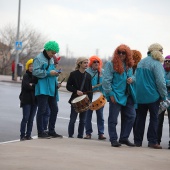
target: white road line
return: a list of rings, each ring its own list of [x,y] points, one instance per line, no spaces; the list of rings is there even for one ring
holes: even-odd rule
[[[0,146],[2,144],[6,144],[10,143],[19,142],[21,140],[19,139],[15,140],[3,142],[0,142]],[[57,117],[57,118],[66,120],[70,120],[70,118],[61,117]],[[36,136],[31,137],[34,139],[35,139],[39,138]],[[96,122],[92,122],[92,124],[98,124]],[[67,136],[63,136],[63,138],[69,138]],[[77,119],[76,121],[78,122],[80,120]],[[103,124],[106,126],[107,126],[107,124]],[[23,140],[23,142],[24,142],[24,141]]]

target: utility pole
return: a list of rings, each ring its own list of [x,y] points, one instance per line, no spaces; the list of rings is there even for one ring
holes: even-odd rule
[[[19,0],[18,14],[18,22],[17,29],[16,42],[20,41],[19,40],[19,36],[20,26],[20,12],[21,4],[21,0]],[[15,71],[14,76],[14,80],[17,81],[17,68],[19,57],[19,50],[16,49],[15,65]]]
[[[97,47],[96,52],[96,56],[100,55],[99,54],[99,49]]]

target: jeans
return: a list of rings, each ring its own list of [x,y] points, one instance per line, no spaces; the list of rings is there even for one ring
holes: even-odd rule
[[[120,140],[126,140],[128,139],[133,126],[136,115],[136,114],[133,101],[131,97],[129,96],[127,100],[127,102],[126,106],[123,106],[117,103],[115,103],[115,104],[110,101],[109,104],[109,109],[108,126],[108,130],[110,138],[110,142],[117,141],[118,137],[116,129],[117,121],[120,110],[121,112],[121,125]]]
[[[97,121],[98,131],[98,135],[104,134],[104,124],[103,111],[104,107],[101,108],[97,110],[96,111]],[[87,111],[86,120],[85,126],[86,130],[86,134],[90,134],[93,132],[92,125],[92,121],[91,123],[93,110],[88,109],[90,110]]]
[[[68,127],[68,131],[69,137],[73,137],[74,133],[75,121],[76,123],[77,116],[78,114],[75,110],[71,104],[71,110],[70,119]],[[79,113],[79,121],[78,132],[78,136],[76,137],[80,138],[83,138],[84,129],[85,125],[86,115],[87,111]]]
[[[157,131],[158,143],[161,143],[162,133],[163,126],[164,118],[165,111],[164,111],[158,115],[158,130]],[[169,129],[169,138],[170,136],[170,110],[168,109],[167,108],[168,115]]]
[[[50,110],[49,105],[47,105],[46,110],[46,114],[44,116],[43,122],[44,130],[47,131],[49,122],[50,114],[51,111]]]
[[[149,125],[147,133],[147,138],[150,146],[151,145],[157,144],[157,136],[158,118],[158,113],[160,101],[158,99],[156,102],[147,104],[138,104],[138,113],[136,119],[135,132],[134,136],[134,140],[136,144],[142,145],[143,138],[145,127],[146,117],[149,109],[150,117]]]
[[[55,132],[55,125],[57,117],[58,109],[57,100],[56,102],[56,97],[54,97],[46,95],[38,95],[37,97],[38,103],[37,120],[37,126],[38,134],[40,134],[44,132],[44,119],[47,115],[49,113],[45,110],[47,110],[47,106],[48,104],[51,112],[50,113],[49,123],[48,127],[49,133],[51,133]]]
[[[23,110],[23,116],[20,127],[20,133],[21,131],[20,137],[22,138],[26,135],[28,137],[32,136],[31,135],[33,124],[34,119],[37,109],[37,105],[35,105],[25,104],[25,106],[24,104],[22,108]]]

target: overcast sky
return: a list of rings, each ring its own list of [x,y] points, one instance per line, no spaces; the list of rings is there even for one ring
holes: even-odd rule
[[[170,53],[170,0],[93,0],[21,0],[21,23],[27,23],[33,26],[38,31],[39,31],[47,37],[47,40],[54,40],[58,42],[60,47],[60,55],[65,55],[67,45],[70,52],[73,56],[89,56],[96,54],[97,48],[99,57],[107,57],[112,55],[116,47],[121,44],[127,44],[131,49],[135,49],[140,51],[145,58],[146,56],[148,46],[153,43],[160,43],[164,49],[164,56],[169,55]],[[18,13],[18,4],[19,0],[0,0],[0,14],[1,18],[0,27],[1,28],[8,24],[13,24],[17,25]]]

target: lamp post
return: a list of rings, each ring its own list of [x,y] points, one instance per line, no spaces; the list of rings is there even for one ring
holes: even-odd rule
[[[21,4],[21,0],[19,0],[18,14],[18,22],[17,29],[16,42],[20,41],[19,40],[19,36],[20,26],[20,12]],[[19,58],[19,52],[17,48],[16,50],[15,64],[15,71],[14,76],[14,80],[17,81],[17,66]]]

